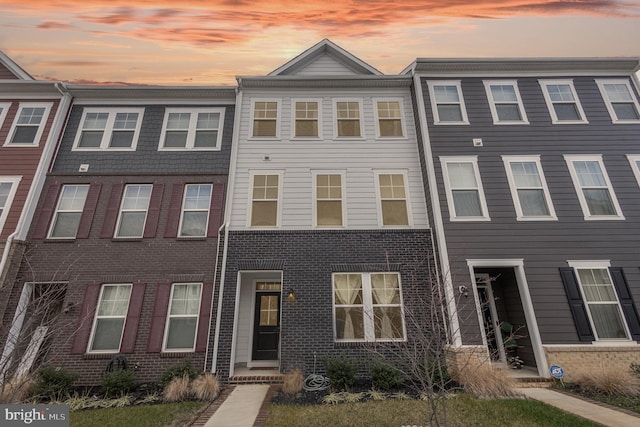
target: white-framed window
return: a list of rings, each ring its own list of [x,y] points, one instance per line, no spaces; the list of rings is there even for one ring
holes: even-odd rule
[[[90,340],[88,352],[119,352],[129,304],[132,284],[108,284],[102,286],[96,312]]]
[[[73,150],[135,150],[138,141],[144,108],[85,108],[83,112],[78,132],[74,143]]]
[[[293,99],[292,104],[293,110],[292,114],[293,118],[292,137],[301,139],[308,138],[319,138],[321,135],[321,116],[322,102],[318,99]]]
[[[125,186],[118,220],[115,237],[122,238],[139,238],[143,236],[153,184],[129,184]]]
[[[0,232],[2,231],[18,187],[21,177],[13,176],[0,176]]]
[[[252,129],[251,134],[253,138],[274,138],[279,136],[279,121],[280,101],[271,99],[257,99],[253,101],[252,108]]]
[[[333,273],[334,334],[335,341],[390,341],[405,340],[406,334],[402,302],[402,296],[400,280],[400,274],[395,272],[387,273]]]
[[[434,119],[434,124],[448,125],[469,124],[463,95],[460,81],[429,81],[428,85]]]
[[[0,127],[1,129],[9,109],[11,105],[11,103],[7,102],[0,102]]]
[[[161,137],[159,150],[194,150],[198,151],[213,150],[220,150],[222,138],[222,129],[224,122],[224,108],[166,108]]]
[[[212,191],[212,184],[186,184],[185,186],[180,224],[180,237],[205,237],[207,234],[207,229]]]
[[[640,186],[640,154],[638,155],[627,155],[628,160],[630,164],[639,186]]]
[[[340,99],[334,101],[334,111],[336,120],[335,125],[335,134],[337,138],[363,138],[362,125],[362,104],[361,100],[355,99]]]
[[[631,87],[630,82],[626,79],[597,79],[596,82],[607,107],[613,123],[633,123],[640,122],[640,107]]]
[[[404,137],[406,134],[405,126],[403,118],[403,104],[401,99],[373,99],[376,117],[376,129],[378,138],[395,138]]]
[[[526,113],[518,88],[517,81],[513,80],[495,80],[483,82],[484,84],[494,124],[529,124]]]
[[[601,155],[563,155],[568,166],[584,216],[585,220],[613,220],[624,219],[612,186],[603,163]]]
[[[281,175],[272,173],[256,173],[252,175],[252,187],[250,205],[250,220],[249,225],[252,227],[277,227],[279,224],[280,189]]]
[[[579,124],[588,123],[573,84],[573,80],[539,80],[548,109],[553,123],[556,124]]]
[[[49,238],[54,239],[75,239],[89,189],[89,185],[64,185],[61,190],[49,233]]]
[[[315,173],[315,216],[315,227],[344,227],[344,198],[343,173],[318,173]]]
[[[596,340],[629,340],[630,334],[622,313],[619,301],[609,269],[610,261],[596,261],[568,261],[569,266],[574,268],[584,303],[587,308],[588,317]]]
[[[376,174],[379,204],[379,223],[383,226],[410,226],[409,203],[406,184],[406,173],[402,172],[394,172],[378,171]]]
[[[486,221],[490,220],[478,166],[478,161],[477,156],[452,156],[450,157],[440,157],[444,183],[447,196],[448,205],[451,221]]]
[[[163,351],[167,352],[184,351],[193,351],[195,348],[202,289],[202,283],[173,283],[166,324]]]
[[[545,177],[540,162],[540,156],[536,155],[534,156],[502,156],[518,220],[557,220]]]
[[[9,132],[9,136],[4,145],[7,146],[35,146],[39,145],[40,140],[44,131],[52,103],[20,103],[20,104],[11,128]]]

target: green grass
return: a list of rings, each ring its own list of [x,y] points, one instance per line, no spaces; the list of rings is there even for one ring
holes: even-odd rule
[[[427,402],[390,400],[379,402],[370,402],[350,404],[297,406],[289,405],[271,405],[271,413],[267,425],[271,427],[309,427],[344,426],[355,427],[359,426],[394,427],[405,425],[429,425],[427,414]],[[467,396],[461,395],[447,400],[447,425],[452,426],[472,426],[555,427],[600,426],[585,420],[534,400],[516,399],[478,400]]]
[[[142,427],[181,426],[189,423],[196,415],[199,410],[207,403],[204,402],[191,401],[187,402],[134,406],[119,408],[95,409],[70,413],[72,427],[120,427],[124,426],[129,427]]]

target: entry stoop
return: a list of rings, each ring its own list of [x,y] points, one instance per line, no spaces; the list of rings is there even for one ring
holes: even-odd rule
[[[280,373],[277,369],[266,369],[262,368],[258,369],[237,368],[233,376],[229,378],[228,383],[237,385],[242,384],[283,384],[284,375]]]
[[[550,388],[554,381],[548,378],[538,377],[527,377],[519,378],[515,378],[516,383],[516,387],[521,388]]]

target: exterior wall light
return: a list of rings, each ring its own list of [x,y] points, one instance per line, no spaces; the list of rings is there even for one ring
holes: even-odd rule
[[[291,287],[287,292],[287,299],[290,301],[296,301],[296,296],[294,291]]]

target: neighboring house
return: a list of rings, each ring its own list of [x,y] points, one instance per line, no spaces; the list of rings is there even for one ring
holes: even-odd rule
[[[415,325],[407,316],[425,312],[424,301],[431,297],[428,279],[434,261],[413,115],[410,76],[387,76],[325,39],[266,76],[238,78],[239,90],[223,245],[219,257],[207,369],[220,373],[223,379],[251,375],[246,368],[270,368],[283,373],[298,367],[305,372],[323,371],[322,358],[345,354],[357,360],[361,371],[366,372],[371,346],[393,358],[398,342],[410,341],[416,336]]]
[[[22,334],[31,337],[30,348],[40,349],[40,353],[31,355],[31,363],[46,351],[48,360],[57,365],[64,365],[81,374],[78,384],[96,384],[113,356],[119,353],[126,355],[130,366],[135,368],[138,382],[156,381],[166,368],[189,357],[195,369],[203,369],[209,326],[216,254],[226,189],[234,115],[235,88],[167,87],[112,87],[68,86],[73,103],[54,162],[51,166],[30,232],[24,257],[10,299],[13,308],[29,294],[47,293],[53,303],[47,313],[26,318],[21,325]]]
[[[558,364],[569,373],[604,363],[626,370],[631,362],[639,362],[640,323],[637,308],[640,303],[640,145],[640,114],[636,59],[418,59],[406,72],[414,76],[420,129],[425,137],[421,149],[431,219],[440,256],[441,271],[447,285],[453,350],[505,362],[509,355],[502,346],[509,338],[499,326],[513,324],[519,357],[542,376],[549,376],[548,367]]]

